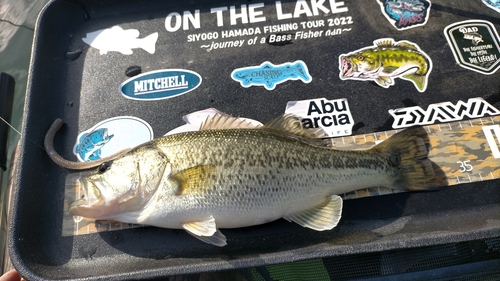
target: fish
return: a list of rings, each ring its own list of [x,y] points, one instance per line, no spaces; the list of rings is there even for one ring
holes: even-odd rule
[[[153,33],[144,38],[138,38],[140,34],[138,30],[132,29],[125,30],[118,26],[113,26],[113,27],[88,33],[82,40],[91,47],[99,49],[100,54],[103,55],[111,51],[119,52],[125,55],[129,55],[133,54],[132,49],[141,48],[151,54],[155,54],[155,47],[158,36],[158,32]]]
[[[339,67],[340,71],[339,76],[342,80],[350,79],[361,80],[373,80],[379,85],[385,88],[394,85],[394,78],[400,78],[411,81],[420,92],[424,92],[427,87],[427,83],[432,67],[431,59],[415,44],[408,41],[403,41],[395,42],[391,37],[379,40],[374,40],[374,47],[369,47],[345,54],[339,55]]]
[[[294,61],[296,62],[277,65],[267,62],[265,62],[259,66],[247,67],[235,69],[232,73],[231,76],[233,80],[240,82],[241,86],[245,87],[249,87],[253,85],[263,85],[268,90],[273,90],[277,84],[279,84],[289,80],[297,80],[299,79],[308,84],[312,80],[307,67],[303,61]]]
[[[422,190],[435,186],[432,179],[436,176],[435,166],[428,158],[428,136],[422,127],[410,128],[402,131],[368,150],[336,150],[317,137],[323,133],[316,129],[304,128],[298,116],[291,114],[284,114],[261,126],[256,126],[241,119],[225,115],[213,115],[204,121],[199,130],[164,136],[135,147],[116,159],[101,163],[95,170],[78,180],[84,196],[69,204],[69,214],[101,220],[114,220],[126,223],[140,224],[172,229],[183,229],[194,237],[206,243],[221,247],[227,245],[227,239],[220,229],[235,228],[264,224],[282,218],[313,230],[324,231],[333,229],[341,219],[343,200],[338,195],[360,189],[381,186],[397,189]]]
[[[105,144],[109,142],[114,135],[108,135],[108,128],[100,128],[88,133],[84,133],[79,139],[78,143],[74,149],[75,153],[84,161],[95,160],[101,159],[100,154],[101,156],[101,149]]]

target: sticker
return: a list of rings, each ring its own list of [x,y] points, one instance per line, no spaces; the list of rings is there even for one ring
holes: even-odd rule
[[[482,0],[483,3],[488,7],[500,13],[500,1],[498,0]]]
[[[367,47],[345,54],[339,55],[339,67],[340,71],[339,76],[341,80],[372,80],[382,87],[387,88],[394,85],[394,78],[399,78],[410,81],[413,83],[419,92],[425,92],[428,82],[428,77],[432,69],[432,63],[429,57],[414,43],[404,40],[396,42],[391,38],[384,38],[374,41],[374,46]]]
[[[288,102],[286,108],[285,113],[291,113],[301,117],[301,122],[305,128],[323,128],[325,135],[319,137],[334,137],[351,135],[354,123],[348,104],[347,99],[328,100],[324,98],[314,99]]]
[[[73,152],[80,161],[91,161],[100,159],[111,155],[124,149],[133,147],[153,139],[153,131],[150,125],[145,121],[136,117],[126,116],[118,116],[100,122],[90,129],[79,134],[73,149]]]
[[[500,111],[481,98],[471,98],[466,102],[459,100],[456,105],[450,102],[446,102],[431,104],[425,110],[418,106],[388,110],[394,119],[392,127],[395,129],[410,127],[416,125],[425,125],[434,124],[436,121],[441,122],[446,122],[462,120],[464,117],[475,118],[483,117],[486,115],[492,116],[500,114]]]
[[[308,71],[306,64],[302,60],[298,60],[292,63],[284,63],[279,65],[275,65],[267,61],[258,66],[245,67],[236,69],[231,73],[231,78],[236,81],[240,82],[241,86],[247,88],[251,86],[263,86],[268,90],[273,90],[277,84],[279,84],[289,80],[301,80],[305,83],[309,83],[312,79]]]
[[[101,55],[106,54],[111,51],[119,52],[125,55],[130,55],[133,53],[132,49],[140,48],[151,54],[155,54],[155,45],[158,38],[158,32],[153,33],[144,38],[138,38],[140,34],[138,30],[134,29],[123,30],[120,26],[114,26],[114,27],[93,32],[87,33],[87,36],[81,39],[93,48],[99,49]]]
[[[456,60],[459,65],[464,68],[488,75],[492,74],[497,71],[500,66],[500,40],[496,30],[491,22],[481,20],[467,20],[450,25],[445,28],[444,32]]]
[[[197,88],[201,84],[202,78],[198,73],[192,71],[181,69],[164,69],[140,74],[129,79],[120,85],[120,92],[127,98],[137,100],[157,100],[170,98],[187,93]]]
[[[165,136],[185,132],[194,131],[198,131],[203,123],[208,117],[213,116],[217,114],[222,115],[229,115],[225,113],[218,110],[214,108],[208,108],[208,109],[197,111],[186,115],[182,117],[186,124],[176,128],[166,133]],[[244,120],[258,127],[264,125],[260,122],[252,119],[246,118],[237,118],[243,120]]]
[[[396,29],[401,30],[412,28],[425,25],[428,19],[431,6],[431,2],[427,0],[377,0],[381,8],[381,10],[384,15],[388,20]]]

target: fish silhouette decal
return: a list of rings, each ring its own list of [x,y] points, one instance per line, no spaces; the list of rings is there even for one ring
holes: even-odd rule
[[[299,60],[292,63],[286,63],[275,65],[267,61],[258,66],[245,67],[236,69],[232,72],[231,77],[234,80],[240,82],[241,86],[247,88],[256,85],[263,86],[268,90],[272,90],[279,84],[289,80],[301,80],[305,83],[309,83],[312,79],[308,71],[306,64],[302,61]]]
[[[86,37],[82,38],[83,41],[92,47],[98,49],[101,55],[107,54],[107,53],[112,51],[121,53],[125,55],[130,55],[133,53],[132,49],[140,48],[151,54],[155,54],[155,47],[158,37],[158,32],[153,33],[144,38],[138,38],[140,34],[138,30],[132,29],[125,30],[118,26],[112,26],[114,27],[87,33]]]

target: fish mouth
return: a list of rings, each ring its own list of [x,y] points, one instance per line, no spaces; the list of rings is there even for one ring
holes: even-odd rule
[[[79,216],[98,219],[101,216],[102,212],[101,208],[99,208],[103,202],[102,198],[101,193],[98,187],[94,184],[85,179],[79,179],[77,182],[83,194],[80,198],[71,203],[68,209],[69,213],[75,216]]]
[[[354,68],[352,63],[347,58],[343,57],[342,56],[341,62],[341,66],[342,74],[341,72],[342,77],[349,77],[353,76]]]

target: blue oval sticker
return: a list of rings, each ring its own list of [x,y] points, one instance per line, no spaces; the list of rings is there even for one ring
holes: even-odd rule
[[[200,75],[192,71],[180,69],[163,69],[144,73],[130,78],[120,85],[120,92],[127,98],[137,100],[157,100],[170,98],[184,94],[197,88],[201,83],[202,79]]]

